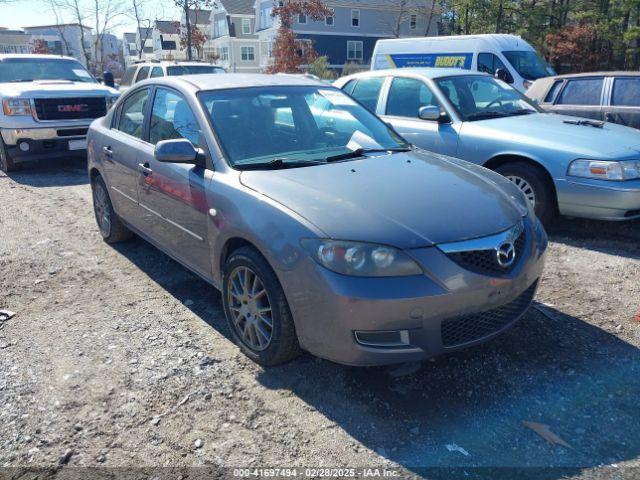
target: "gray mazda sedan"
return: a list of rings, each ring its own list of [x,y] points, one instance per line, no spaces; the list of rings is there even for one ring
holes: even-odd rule
[[[343,92],[324,83],[302,77],[230,74],[153,79],[134,85],[105,117],[94,122],[88,136],[89,171],[99,232],[109,244],[139,235],[222,291],[225,315],[238,345],[250,358],[265,366],[289,361],[303,350],[346,365],[377,365],[418,360],[482,342],[506,330],[527,310],[534,296],[543,267],[547,236],[522,193],[510,181],[491,171],[463,161],[419,150],[406,142],[387,125]]]

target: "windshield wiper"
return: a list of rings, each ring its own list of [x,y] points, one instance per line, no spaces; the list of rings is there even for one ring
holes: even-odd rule
[[[233,166],[241,170],[251,170],[274,169],[279,169],[298,168],[324,164],[327,162],[321,161],[309,161],[295,160],[284,158],[277,158],[266,162],[248,163],[237,163]]]
[[[479,112],[469,115],[465,118],[469,121],[486,119],[497,118],[501,118],[509,115],[503,112],[491,111],[487,111],[485,112]]]
[[[362,157],[365,153],[391,152],[395,153],[400,152],[406,152],[412,150],[409,148],[358,148],[356,150],[342,154],[327,157],[323,160],[328,163],[349,159]]]
[[[17,79],[15,80],[11,80],[12,83],[19,83],[32,82],[36,80],[32,79]]]

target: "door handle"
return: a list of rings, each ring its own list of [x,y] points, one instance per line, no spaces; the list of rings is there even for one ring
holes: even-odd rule
[[[103,151],[104,155],[108,158],[112,158],[113,154],[113,152],[110,146],[105,146],[104,148],[103,146]]]
[[[149,164],[147,163],[143,164],[138,164],[138,171],[144,175],[147,176],[152,174],[153,172],[151,168],[149,168]]]

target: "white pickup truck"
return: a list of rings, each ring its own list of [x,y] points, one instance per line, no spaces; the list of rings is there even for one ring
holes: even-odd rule
[[[73,58],[49,55],[0,55],[0,99],[3,107],[0,113],[0,170],[7,172],[17,169],[24,161],[51,159],[86,154],[86,134],[89,126],[94,119],[104,116],[120,95],[117,90],[99,84],[83,65]]]

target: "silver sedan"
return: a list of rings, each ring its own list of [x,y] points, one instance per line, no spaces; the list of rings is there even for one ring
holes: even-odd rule
[[[109,114],[91,125],[88,144],[89,170],[99,231],[108,243],[124,240],[137,233],[222,291],[225,314],[238,345],[251,358],[266,366],[288,361],[304,350],[337,362],[356,365],[375,365],[417,360],[482,342],[506,330],[526,311],[535,294],[544,263],[547,236],[522,193],[504,177],[473,164],[417,150],[376,117],[338,89],[315,80],[290,76],[235,75],[207,75],[151,80],[136,85],[123,96]]]

